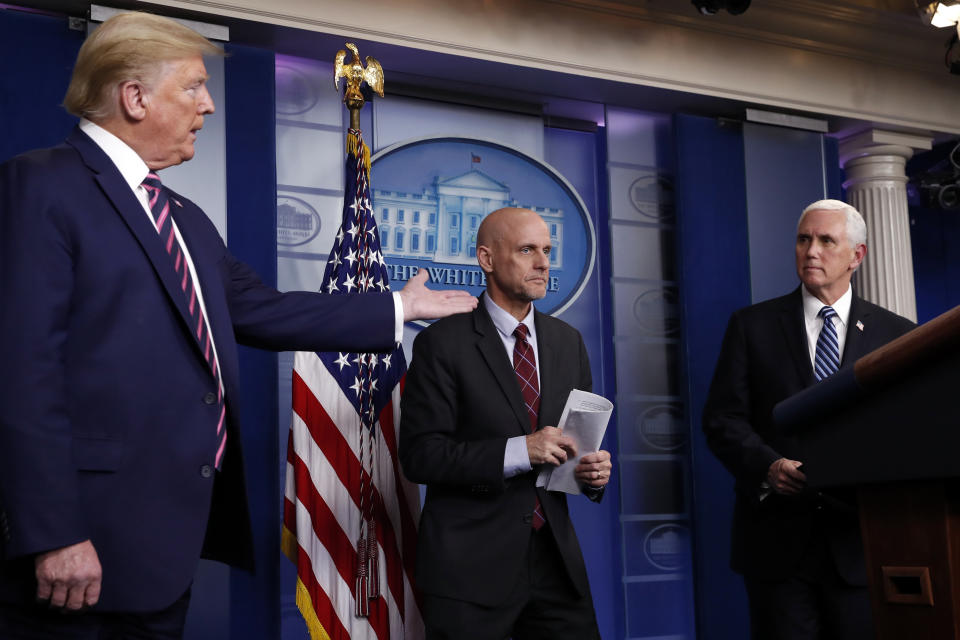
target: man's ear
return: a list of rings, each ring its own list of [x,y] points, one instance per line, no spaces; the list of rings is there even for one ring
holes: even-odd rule
[[[489,247],[485,245],[479,245],[477,248],[477,256],[478,264],[485,273],[491,273],[493,269],[492,263],[493,259],[493,255]]]
[[[850,266],[850,270],[853,271],[857,269],[860,265],[865,257],[867,252],[867,248],[865,244],[858,244],[854,249],[854,254],[853,259]]]
[[[150,100],[145,88],[139,81],[125,81],[119,86],[118,93],[118,98],[121,110],[124,116],[133,120],[140,121],[146,117]]]

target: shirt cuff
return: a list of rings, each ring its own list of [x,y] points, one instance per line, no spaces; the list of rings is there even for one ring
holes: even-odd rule
[[[404,317],[404,313],[402,299],[398,292],[392,292],[394,303],[394,313],[395,329],[394,333],[395,337],[394,343],[402,343],[403,339]]]
[[[526,445],[525,436],[517,436],[508,439],[506,444],[504,456],[504,478],[510,478],[528,472],[532,470]]]

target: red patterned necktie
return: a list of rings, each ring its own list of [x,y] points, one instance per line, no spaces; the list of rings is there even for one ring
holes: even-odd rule
[[[150,211],[160,238],[171,260],[188,307],[193,333],[210,368],[217,390],[218,421],[217,428],[217,447],[215,457],[215,467],[220,469],[225,449],[226,438],[225,419],[225,406],[222,389],[219,364],[210,340],[209,325],[198,299],[196,287],[179,240],[176,235],[170,213],[170,196],[155,173],[149,173],[141,184],[148,193]]]
[[[537,430],[540,395],[535,356],[532,348],[527,339],[528,335],[528,328],[521,322],[512,334],[516,337],[513,355],[513,365],[522,394],[528,415],[531,433]],[[538,497],[533,512],[532,527],[538,531],[546,522]]]

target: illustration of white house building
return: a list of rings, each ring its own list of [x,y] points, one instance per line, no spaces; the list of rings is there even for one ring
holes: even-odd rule
[[[518,204],[511,196],[509,186],[476,169],[448,179],[437,176],[432,186],[421,193],[409,193],[373,189],[373,206],[380,232],[382,250],[385,256],[425,260],[444,263],[476,265],[476,234],[482,220],[491,212],[506,206],[519,206],[533,210],[544,219],[550,231],[552,247],[550,262],[551,269],[562,270],[563,211],[559,209]]]

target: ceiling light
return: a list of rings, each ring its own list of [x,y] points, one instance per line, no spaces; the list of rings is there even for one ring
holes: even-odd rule
[[[922,19],[925,23],[938,28],[955,26],[960,21],[960,1],[956,0],[952,0],[929,2],[925,0],[917,0],[917,7]]]
[[[692,0],[692,3],[702,15],[713,15],[717,13],[722,9],[733,15],[738,15],[743,13],[749,8],[751,0]]]

